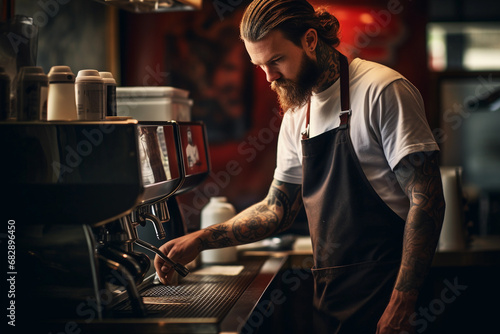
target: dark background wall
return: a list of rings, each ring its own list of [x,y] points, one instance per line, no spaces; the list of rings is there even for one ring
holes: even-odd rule
[[[194,101],[193,120],[203,120],[207,125],[213,174],[197,191],[183,197],[185,213],[194,228],[198,223],[198,212],[211,196],[226,195],[239,211],[266,196],[275,166],[277,133],[280,119],[275,96],[261,71],[250,64],[249,58],[239,37],[238,25],[244,9],[250,1],[242,1],[236,6],[229,5],[224,1],[205,1],[202,12],[167,13],[161,14],[138,14],[124,13],[120,16],[122,80],[123,86],[146,85],[169,85],[190,90]],[[426,30],[427,14],[426,1],[401,1],[397,6],[389,5],[387,1],[326,1],[315,1],[313,5],[325,7],[337,17],[341,23],[342,42],[340,49],[348,55],[381,62],[399,71],[414,83],[427,101],[428,73],[426,61]],[[235,173],[228,173],[226,169],[234,163],[238,167]]]

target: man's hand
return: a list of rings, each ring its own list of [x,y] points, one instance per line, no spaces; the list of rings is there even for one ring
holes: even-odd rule
[[[377,326],[377,330],[376,334],[411,334],[415,333],[415,327],[410,322],[410,318],[415,311],[415,305],[417,297],[415,294],[394,290],[389,303],[379,321]]]
[[[160,250],[168,257],[175,262],[185,265],[194,260],[198,255],[201,250],[201,243],[198,234],[202,233],[202,231],[197,231],[182,237],[171,240],[160,247]],[[156,254],[154,261],[154,265],[160,281],[164,284],[171,283],[175,273],[175,270],[166,262],[157,255]]]

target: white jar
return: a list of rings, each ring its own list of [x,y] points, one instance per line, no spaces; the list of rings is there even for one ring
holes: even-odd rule
[[[203,209],[201,213],[201,228],[205,228],[217,224],[224,222],[235,216],[236,212],[235,208],[228,202],[226,197],[212,197],[207,205]],[[237,250],[235,246],[223,248],[206,250],[201,252],[201,259],[202,263],[232,263],[237,261]]]
[[[81,120],[104,120],[106,115],[105,114],[104,101],[105,103],[104,94],[104,83],[97,70],[88,69],[86,70],[80,70],[75,80],[75,84],[78,119]]]
[[[103,80],[104,88],[104,97],[105,103],[104,101],[105,112],[106,116],[117,116],[116,101],[116,91],[117,85],[112,73],[110,72],[99,72],[99,74]]]
[[[456,167],[451,166],[447,167],[441,167],[441,175],[443,187],[443,192],[446,205],[443,223],[438,246],[438,251],[459,251],[465,249],[466,245],[465,220],[463,208],[462,177],[462,171],[461,167]]]
[[[49,80],[48,105],[48,120],[77,120],[75,89],[75,76],[69,66],[53,66],[49,72],[48,76]]]

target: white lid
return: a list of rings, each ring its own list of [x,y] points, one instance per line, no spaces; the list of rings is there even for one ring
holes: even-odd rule
[[[75,80],[75,76],[70,67],[68,66],[62,65],[58,65],[60,66],[52,66],[48,74],[49,80],[49,82],[68,82],[73,83]]]
[[[211,197],[210,200],[212,202],[227,202],[227,197],[223,196],[213,196],[215,197]]]
[[[100,77],[102,78],[104,83],[107,84],[116,84],[116,82],[114,78],[112,73],[110,72],[99,72]]]
[[[103,82],[102,78],[100,76],[98,71],[97,70],[89,69],[84,69],[86,70],[81,70],[79,71],[75,81],[78,82]]]
[[[189,95],[189,91],[173,87],[161,86],[140,86],[136,87],[117,87],[117,98],[132,97],[174,97],[187,98]]]

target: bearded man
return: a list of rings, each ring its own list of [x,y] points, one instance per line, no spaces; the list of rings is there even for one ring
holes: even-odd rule
[[[306,0],[255,0],[246,9],[240,27],[241,37],[252,62],[263,70],[285,113],[279,134],[276,171],[267,198],[227,221],[168,242],[160,248],[173,260],[184,264],[192,261],[202,250],[254,242],[281,232],[290,227],[301,206],[305,207],[313,246],[314,266],[312,270],[315,282],[314,299],[316,332],[380,334],[414,332],[411,321],[419,291],[430,267],[439,236],[444,214],[444,202],[437,155],[439,149],[426,121],[422,98],[416,88],[399,73],[379,64],[357,58],[349,60],[337,50],[339,26],[338,20],[328,12],[314,9]],[[157,257],[154,265],[163,283],[171,278],[173,272],[169,264]]]

